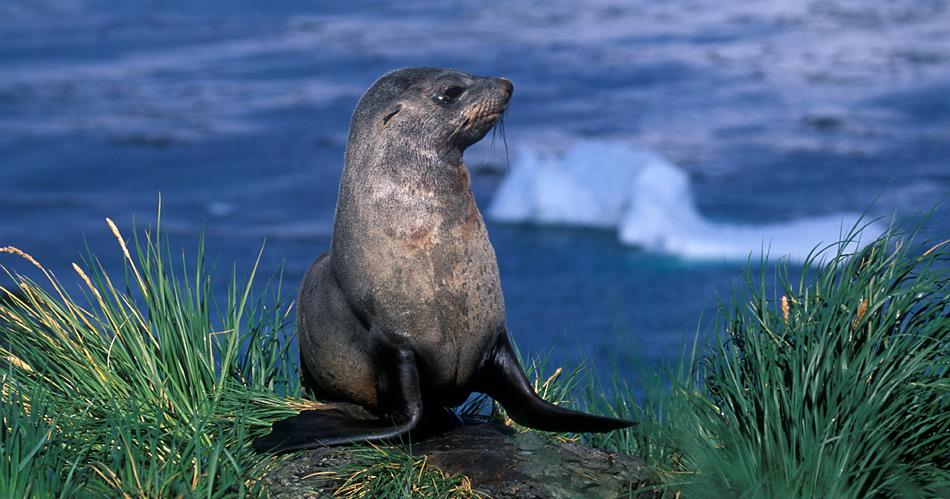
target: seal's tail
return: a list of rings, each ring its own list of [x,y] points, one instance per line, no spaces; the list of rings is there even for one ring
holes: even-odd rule
[[[480,377],[478,390],[487,394],[500,403],[514,421],[524,426],[545,431],[562,432],[605,432],[632,426],[638,423],[633,421],[594,415],[560,407],[543,400],[531,387],[518,360],[506,331],[500,335]]]

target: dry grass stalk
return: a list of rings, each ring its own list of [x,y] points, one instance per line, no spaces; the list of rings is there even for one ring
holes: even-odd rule
[[[114,222],[110,218],[106,218],[106,222],[113,234],[119,242],[122,251],[126,259],[129,263],[132,269],[138,283],[139,284],[144,296],[148,296],[147,288],[131,256],[124,239]]]

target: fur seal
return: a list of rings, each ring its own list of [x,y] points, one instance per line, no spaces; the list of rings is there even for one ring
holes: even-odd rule
[[[505,324],[505,310],[496,257],[472,193],[462,151],[484,137],[506,111],[514,88],[507,79],[476,76],[448,69],[422,67],[396,70],[381,77],[362,96],[353,114],[335,216],[331,249],[317,258],[303,280],[297,303],[297,324],[303,385],[320,399],[354,404],[366,410],[359,414],[339,408],[311,410],[274,424],[271,433],[254,441],[256,450],[284,451],[391,438],[404,435],[463,402],[474,392],[486,393],[502,405],[515,422],[546,431],[601,432],[631,426],[634,422],[582,413],[547,403],[533,391],[515,354]]]

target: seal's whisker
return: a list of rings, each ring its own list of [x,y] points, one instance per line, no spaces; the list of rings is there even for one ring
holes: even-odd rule
[[[507,111],[501,114],[498,124],[499,122],[500,134],[505,148],[506,164],[506,171],[511,171],[509,148],[507,141],[506,134],[506,130],[504,120]]]
[[[454,131],[450,134],[449,138],[450,140],[455,138],[456,134],[468,126],[471,120],[470,116],[466,116],[466,119],[456,127]]]
[[[492,153],[494,152],[495,142],[498,129],[497,125],[492,127],[492,132],[489,152]]]
[[[492,130],[491,140],[490,142],[488,155],[486,156],[483,164],[483,168],[487,168],[490,162],[490,159],[494,156],[495,141],[497,133],[497,127],[493,125]]]

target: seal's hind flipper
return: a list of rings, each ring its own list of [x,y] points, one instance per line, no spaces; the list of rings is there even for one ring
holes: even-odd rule
[[[282,452],[360,442],[384,440],[405,435],[419,424],[422,412],[422,403],[417,370],[413,353],[408,349],[394,348],[387,358],[392,376],[385,377],[390,381],[380,389],[381,401],[385,404],[387,416],[376,418],[350,404],[338,404],[334,407],[305,411],[295,416],[274,423],[270,434],[255,439],[252,445],[259,452]]]
[[[604,432],[636,425],[634,421],[594,415],[568,409],[549,403],[538,396],[529,383],[513,349],[506,331],[502,331],[478,379],[477,390],[487,394],[500,403],[514,421],[524,426],[546,431],[563,432]]]
[[[271,433],[254,440],[253,447],[258,451],[284,452],[323,446],[332,446],[356,442],[380,440],[399,436],[408,432],[412,427],[412,420],[407,418],[400,420],[380,418],[376,419],[358,419],[336,408],[304,411],[297,415],[274,423]]]

